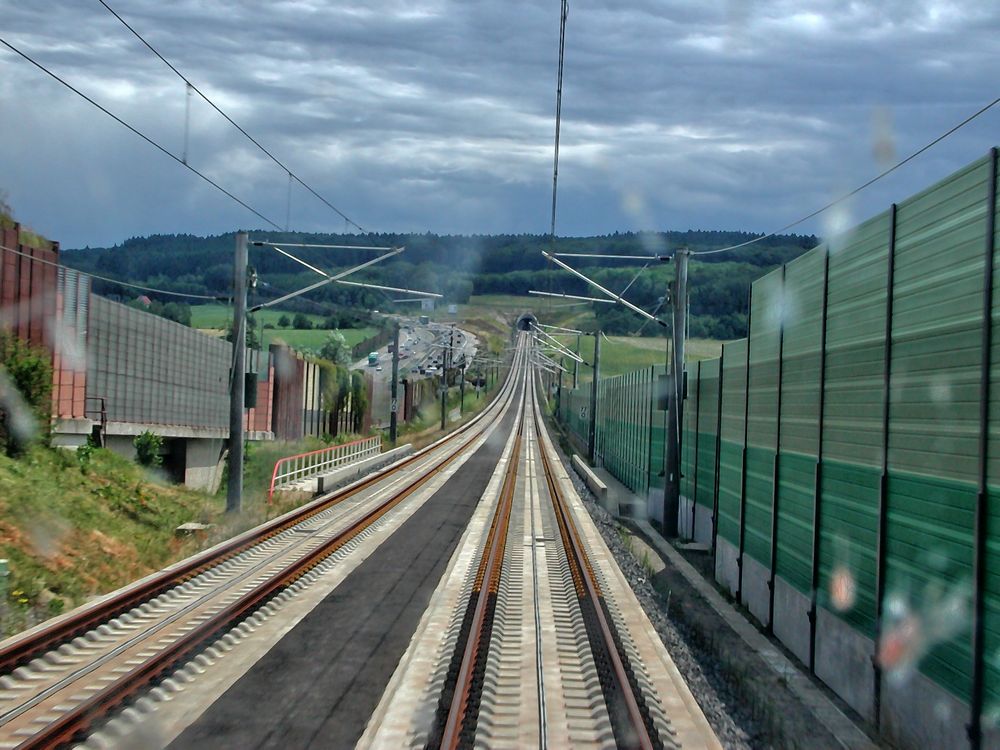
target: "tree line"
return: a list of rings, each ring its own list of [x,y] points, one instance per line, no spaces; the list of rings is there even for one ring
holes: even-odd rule
[[[571,263],[617,293],[628,286],[628,299],[646,310],[659,309],[674,267],[653,258],[683,246],[694,252],[717,249],[760,237],[748,232],[691,230],[685,232],[623,233],[592,237],[560,237],[553,240],[546,235],[457,235],[373,233],[366,234],[252,233],[252,238],[282,243],[406,246],[406,252],[351,278],[355,280],[443,294],[445,302],[466,303],[472,294],[525,294],[530,290],[590,295],[584,283],[545,259],[540,250],[568,253],[593,253],[649,256],[651,261],[617,261],[587,258],[574,259]],[[67,250],[62,253],[63,262],[75,268],[166,290],[226,298],[230,293],[235,234],[201,237],[182,234],[132,238],[114,247]],[[747,290],[751,281],[819,244],[815,235],[770,236],[748,247],[691,261],[691,335],[725,339],[745,335]],[[371,309],[394,310],[408,294],[330,284],[282,306],[290,312],[337,314],[358,317],[357,321],[338,321],[340,329],[350,322],[363,324]],[[268,247],[250,246],[250,261],[260,280],[253,297],[260,302],[316,282],[316,275]],[[348,251],[317,248],[287,248],[302,259],[327,271],[342,270],[373,258],[371,251]],[[598,318],[607,333],[634,333],[642,323],[633,313],[608,305],[596,305]],[[94,290],[101,294],[127,294],[122,287],[95,279]],[[656,336],[658,326],[645,326],[642,333]],[[169,300],[148,296],[165,307]]]

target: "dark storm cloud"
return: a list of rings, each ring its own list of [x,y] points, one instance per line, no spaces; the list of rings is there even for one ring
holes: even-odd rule
[[[994,97],[1000,15],[991,3],[740,1],[711,3],[571,1],[568,28],[558,227],[565,235],[633,228],[776,228],[872,176],[891,158],[911,151]],[[448,232],[545,231],[548,220],[559,2],[387,1],[352,4],[325,2],[120,2],[115,7],[177,66],[286,163],[366,228]],[[217,232],[261,223],[9,53],[0,57],[0,105],[5,131],[0,143],[0,183],[23,219],[67,245],[102,244],[149,232]],[[95,1],[23,4],[4,10],[4,35],[179,155],[183,147],[184,85]],[[287,177],[203,103],[193,98],[190,161],[282,225]],[[992,113],[847,207],[847,220],[859,220],[963,165],[993,145],[999,115]],[[342,231],[344,222],[300,190],[294,193],[291,216],[295,228]]]

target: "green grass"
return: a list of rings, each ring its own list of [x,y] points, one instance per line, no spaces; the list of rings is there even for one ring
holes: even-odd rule
[[[94,448],[88,461],[66,450],[34,446],[16,460],[0,453],[0,557],[8,561],[10,573],[6,580],[6,596],[0,588],[0,634],[9,635],[83,603],[90,597],[111,591],[235,534],[288,511],[309,499],[300,493],[277,496],[272,506],[265,503],[275,460],[326,445],[312,438],[292,443],[250,443],[245,466],[243,513],[235,517],[225,514],[225,487],[214,496],[172,484],[110,451]],[[189,536],[177,537],[176,526],[193,521],[212,525],[209,531]]]
[[[319,328],[304,330],[277,327],[278,321],[285,314],[291,321],[295,314],[278,310],[264,309],[254,314],[261,337],[262,348],[266,350],[274,341],[280,341],[297,350],[306,349],[317,350],[323,345],[331,329]],[[232,315],[232,308],[221,303],[192,306],[192,327],[220,331],[231,325]],[[351,346],[375,334],[377,329],[370,327],[354,329],[342,329],[347,343]],[[321,315],[309,314],[305,316],[315,325],[322,325],[325,319]],[[264,324],[274,325],[274,329],[263,329]]]
[[[192,306],[192,327],[198,328],[221,329],[231,325],[232,315],[232,306],[214,303]],[[266,308],[253,314],[260,326],[269,323],[276,326],[283,315],[292,320],[296,313]],[[314,325],[323,323],[324,317],[317,314],[306,314],[306,316]]]
[[[665,364],[667,342],[665,338],[610,336],[606,340],[602,340],[601,355],[601,377],[610,377],[634,371],[646,367]],[[721,353],[722,342],[708,339],[688,339],[686,347],[686,361],[691,362],[718,357]],[[581,343],[582,355],[587,362],[593,361],[593,336],[582,337]],[[580,380],[591,381],[591,372],[588,367],[580,365]],[[575,337],[567,336],[561,340],[572,350],[575,346]],[[567,359],[564,366],[571,370],[573,364]]]
[[[268,329],[262,331],[262,348],[266,350],[271,342],[280,341],[295,349],[319,349],[323,344],[331,331],[323,329],[302,330],[286,329]],[[341,330],[349,346],[353,345],[375,334],[378,329],[371,328]]]
[[[17,460],[0,455],[0,556],[9,560],[10,570],[2,631],[10,633],[83,602],[87,597],[122,586],[198,549],[203,540],[175,537],[174,528],[188,521],[212,521],[221,511],[225,500],[163,483],[134,464],[106,450],[94,450],[90,460],[83,468],[77,455],[63,450],[34,447]]]

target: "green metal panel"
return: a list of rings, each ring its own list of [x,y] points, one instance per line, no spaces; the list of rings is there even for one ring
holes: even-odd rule
[[[971,575],[973,519],[976,493],[974,487],[948,479],[890,471],[887,548],[886,587],[886,603],[898,601],[915,612],[928,627],[948,617],[948,612],[943,610],[949,594],[965,598]],[[936,645],[920,663],[921,671],[958,696],[968,700],[971,680],[971,620],[956,612],[950,638]]]
[[[877,502],[881,472],[878,468],[834,461],[824,459],[822,469],[822,501],[820,518],[821,534],[818,604],[828,610],[841,616],[867,637],[873,637],[875,618],[875,552],[877,544]],[[835,578],[853,583],[853,600],[832,601],[830,594]]]
[[[786,451],[781,454],[777,535],[777,548],[776,567],[777,573],[803,593],[811,591],[811,566],[813,501],[816,460],[814,456]]]
[[[875,607],[875,581],[879,491],[881,471],[882,413],[887,265],[890,228],[889,215],[884,212],[830,243],[825,401],[821,497],[819,567],[819,605],[842,617],[870,638],[874,633]],[[854,602],[833,602],[829,595],[834,576],[853,582]]]
[[[697,480],[696,503],[707,508],[712,508],[714,504],[715,480],[715,463],[718,405],[719,371],[720,359],[701,361],[700,380],[700,409],[697,429],[698,435]]]
[[[801,256],[786,267],[784,293],[784,318],[780,447],[776,573],[805,594],[811,590],[812,535],[816,456],[818,446],[823,287],[826,248],[819,247]]]
[[[892,336],[893,340],[889,456],[890,468],[968,481],[976,480],[984,240],[987,166],[985,158],[898,206]]]
[[[718,534],[734,545],[738,544],[742,474],[742,461],[744,434],[745,384],[747,341],[743,339],[724,345],[722,442],[720,452]]]
[[[696,437],[696,427],[695,423],[698,407],[698,364],[690,364],[688,368],[688,396],[684,403],[681,460],[681,494],[685,497],[692,499],[694,492],[694,476]]]
[[[666,425],[666,411],[654,409],[651,416],[650,456],[649,483],[650,487],[662,490],[664,486],[664,478],[663,473]],[[654,385],[658,383],[660,377],[664,375],[665,365],[657,365],[652,368],[651,378]],[[656,399],[654,398],[653,406],[656,406]]]
[[[991,309],[992,329],[990,376],[989,429],[987,452],[988,501],[987,506],[987,537],[985,561],[984,610],[984,654],[991,655],[1000,653],[1000,254],[994,250],[994,285]],[[1000,663],[994,658],[986,658],[985,663],[984,685],[985,693],[984,703],[988,713],[1000,707]],[[995,223],[994,249],[1000,245],[1000,220]],[[994,206],[994,211],[1000,213],[998,206]]]
[[[943,587],[955,587],[971,578],[973,518],[976,497],[983,258],[986,217],[987,162],[984,158],[898,206],[892,336],[892,375],[890,393],[889,475],[886,576],[887,598],[900,597],[912,607],[919,607]],[[968,699],[971,680],[970,623],[964,621],[952,638],[936,646],[921,663],[920,670],[956,695]]]
[[[751,298],[750,360],[748,417],[749,421],[745,489],[745,552],[769,568],[770,562],[774,459],[776,453],[777,427],[778,365],[780,331],[783,314],[782,285],[782,270],[778,269],[754,282]]]

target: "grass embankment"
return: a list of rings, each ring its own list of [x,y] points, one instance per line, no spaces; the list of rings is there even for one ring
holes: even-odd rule
[[[13,634],[97,596],[118,588],[302,504],[311,497],[303,493],[282,493],[269,506],[265,499],[276,459],[325,446],[320,440],[310,439],[291,443],[252,444],[248,447],[244,478],[243,512],[238,517],[225,515],[225,488],[215,496],[173,485],[128,460],[106,450],[94,449],[88,461],[81,458],[84,454],[35,446],[15,460],[0,453],[0,556],[9,560],[10,573],[6,581],[6,599],[0,598],[0,637]],[[175,528],[189,521],[211,525],[208,531],[178,537]]]
[[[202,540],[174,536],[176,526],[191,521],[211,523],[225,503],[205,494],[161,483],[132,463],[106,450],[95,450],[87,463],[71,452],[35,447],[16,460],[0,455],[0,555],[9,559],[10,569],[2,630],[9,634],[84,602],[88,597],[118,588],[198,549]]]

